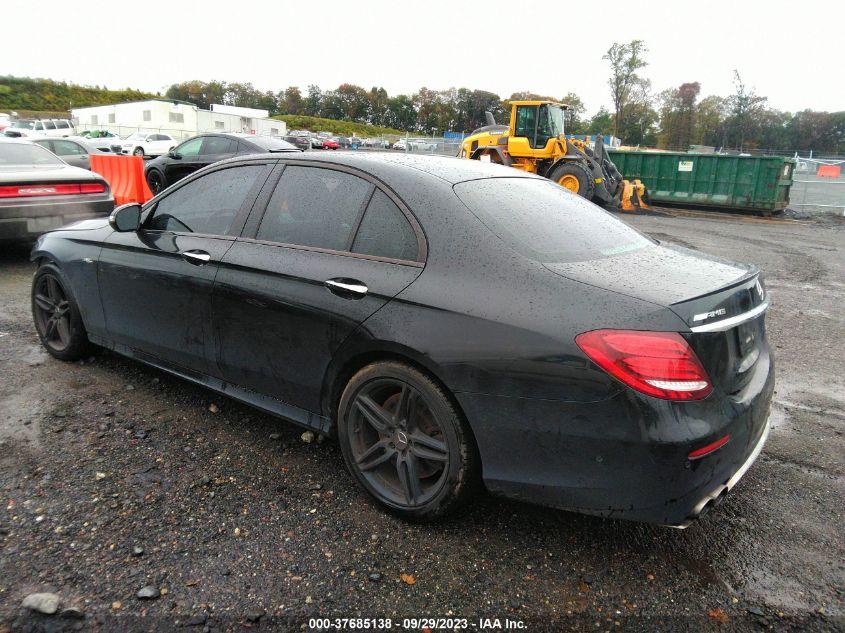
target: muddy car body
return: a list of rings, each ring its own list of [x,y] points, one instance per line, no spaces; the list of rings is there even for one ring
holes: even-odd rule
[[[322,433],[337,433],[347,466],[363,488],[386,507],[408,518],[435,518],[467,499],[477,477],[492,491],[520,499],[586,513],[682,526],[719,501],[753,462],[766,439],[774,372],[763,321],[768,301],[759,270],[653,241],[585,200],[544,179],[489,164],[397,154],[321,154],[239,157],[199,171],[139,208],[117,210],[110,222],[92,221],[42,236],[31,255],[40,264],[32,299],[40,336],[54,356],[65,357],[61,340],[46,335],[44,310],[38,307],[39,275],[57,282],[73,309],[65,326],[72,347],[90,341],[171,372]],[[184,230],[193,220],[168,223],[183,210],[168,198],[225,170],[246,168],[253,174],[227,220],[204,232]],[[318,222],[312,213],[331,207],[346,219]],[[310,210],[297,217],[296,205]]]

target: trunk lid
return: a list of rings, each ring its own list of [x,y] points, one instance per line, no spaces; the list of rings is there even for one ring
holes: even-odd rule
[[[731,262],[673,245],[659,245],[601,259],[580,262],[544,264],[548,269],[565,277],[648,301],[669,308],[686,323],[690,332],[681,332],[689,341],[712,380],[714,387],[728,394],[737,393],[750,381],[759,360],[764,356],[768,361],[768,348],[765,338],[764,313],[769,302],[758,269],[753,266]]]

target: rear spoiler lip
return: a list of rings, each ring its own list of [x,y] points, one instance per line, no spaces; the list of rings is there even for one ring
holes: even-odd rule
[[[693,326],[689,329],[694,333],[701,333],[723,331],[728,330],[740,324],[751,320],[757,317],[768,309],[769,303],[767,301],[746,312],[719,321],[697,326]]]

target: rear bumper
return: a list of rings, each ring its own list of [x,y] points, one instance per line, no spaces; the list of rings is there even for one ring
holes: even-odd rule
[[[114,208],[114,201],[110,194],[87,196],[83,199],[77,196],[57,196],[48,200],[33,200],[6,202],[0,204],[0,241],[24,241],[31,240],[45,232],[79,220],[108,215]]]
[[[715,393],[703,401],[683,403],[658,400],[627,390],[605,401],[584,403],[500,397],[465,393],[456,394],[476,435],[482,462],[484,481],[490,491],[533,503],[596,515],[684,527],[722,499],[753,464],[768,436],[768,419],[774,384],[774,367],[767,350],[759,360],[752,380],[737,394],[719,396]],[[688,460],[688,453],[726,435],[730,435],[729,443],[699,460]]]

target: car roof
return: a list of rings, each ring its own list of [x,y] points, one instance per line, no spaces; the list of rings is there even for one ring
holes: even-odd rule
[[[410,154],[395,154],[384,152],[347,152],[333,153],[329,156],[323,153],[301,153],[294,156],[280,156],[280,160],[312,161],[316,163],[323,163],[347,166],[360,169],[389,182],[396,173],[396,168],[407,168],[422,172],[451,184],[478,179],[501,177],[523,177],[528,178],[537,177],[520,170],[495,164],[446,156],[425,156]],[[267,154],[234,158],[230,161],[257,159],[267,159]]]
[[[13,137],[2,135],[0,135],[0,140],[7,143],[30,144],[32,144],[31,140],[23,137]]]

